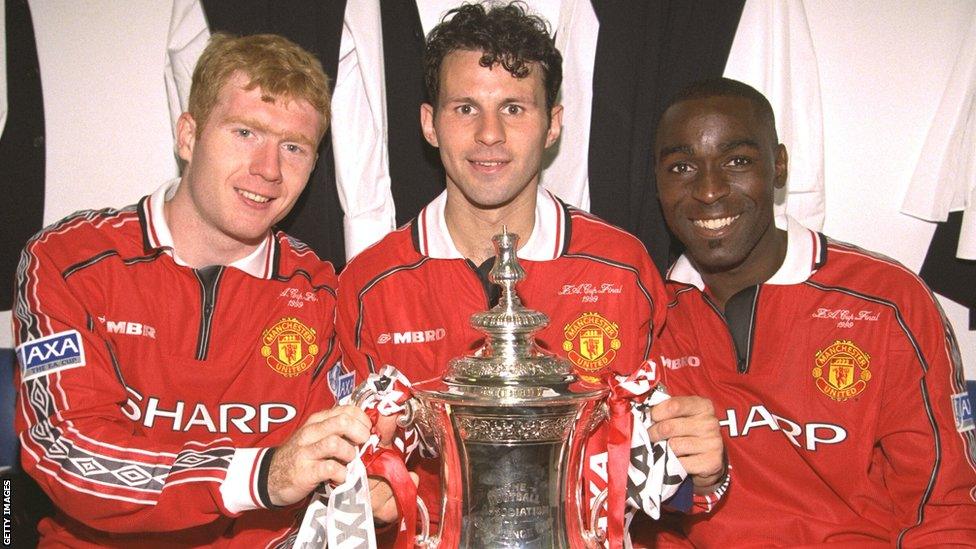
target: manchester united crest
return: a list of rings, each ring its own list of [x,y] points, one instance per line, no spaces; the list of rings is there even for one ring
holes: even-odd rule
[[[618,325],[608,320],[596,312],[587,312],[564,327],[565,340],[563,346],[570,361],[575,365],[580,376],[584,381],[595,383],[599,381],[598,374],[608,366],[614,359],[617,351],[621,346],[621,342],[618,338],[619,332]]]
[[[839,401],[844,401],[855,397],[864,391],[872,376],[869,369],[870,361],[870,356],[849,340],[837,340],[828,347],[817,352],[815,356],[815,366],[812,372],[816,385],[820,391],[832,399]]]
[[[294,317],[285,317],[263,332],[261,353],[270,367],[285,377],[295,377],[307,369],[312,365],[319,350],[315,342],[316,332]]]

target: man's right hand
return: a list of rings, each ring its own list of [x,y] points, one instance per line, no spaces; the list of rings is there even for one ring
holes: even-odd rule
[[[268,495],[273,505],[284,506],[300,501],[322,482],[340,484],[345,481],[346,466],[356,455],[359,447],[369,439],[371,424],[368,416],[356,406],[346,405],[315,413],[283,444],[276,449],[271,461],[268,477]]]

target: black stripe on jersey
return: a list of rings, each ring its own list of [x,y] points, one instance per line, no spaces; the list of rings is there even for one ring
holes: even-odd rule
[[[87,267],[96,263],[107,257],[119,255],[117,251],[110,249],[111,250],[106,250],[90,258],[70,266],[63,271],[62,272],[62,277],[66,279],[77,271]]]
[[[192,270],[201,286],[201,306],[202,306],[196,354],[196,360],[203,361],[207,358],[213,313],[216,305],[217,288],[225,267],[220,265]]]
[[[681,294],[686,293],[690,291],[697,290],[697,287],[693,285],[681,283],[676,283],[683,285],[680,289],[675,290],[674,299],[667,304],[667,308],[675,308],[678,304],[678,298]]]
[[[826,264],[828,255],[828,239],[823,233],[816,233],[816,236],[819,242],[820,247],[818,256],[815,260],[813,267],[814,270],[818,270]]]
[[[29,250],[33,243],[29,242],[21,253],[16,275],[15,289],[16,297],[14,301],[12,314],[18,318],[19,330],[17,341],[21,343],[40,337],[39,318],[28,305],[29,295],[28,285],[32,277],[27,276],[28,266],[35,262]],[[35,279],[34,285],[38,284]]]
[[[274,279],[278,279],[280,271],[281,248],[279,240],[276,233],[272,238],[272,243],[273,263],[270,278]]]
[[[151,254],[144,256],[139,256],[128,258],[122,260],[123,264],[127,265],[131,265],[139,263],[150,262],[155,260],[165,254],[167,252],[163,249],[160,249]]]
[[[131,213],[131,207],[120,210],[110,209],[79,211],[43,229],[27,241],[21,253],[16,273],[14,307],[12,313],[19,321],[20,327],[17,336],[20,343],[41,337],[40,318],[30,304],[31,300],[31,286],[36,287],[37,281],[33,274],[28,275],[28,271],[32,266],[36,269],[38,258],[34,256],[32,249],[36,245],[50,234],[60,231],[66,226],[79,220],[92,221],[100,217],[106,219]],[[39,306],[35,302],[33,306]]]
[[[104,341],[110,360],[112,366],[117,378],[123,387],[128,387],[125,381],[119,365],[118,359],[113,346],[108,340]]]
[[[648,359],[654,335],[653,317],[654,305],[653,299],[648,291],[644,286],[639,275],[639,271],[636,267],[605,258],[588,254],[574,253],[566,253],[563,257],[582,259],[593,261],[606,265],[623,269],[631,272],[634,276],[637,285],[648,302],[651,313],[651,325],[648,331],[648,336],[643,357],[643,361]]]
[[[756,311],[758,306],[759,296],[762,290],[762,285],[757,285],[755,294],[753,300],[751,311],[751,316],[747,344],[745,369],[743,373],[747,372],[751,363],[751,352],[754,344],[757,316]]]
[[[401,271],[412,270],[420,267],[431,258],[424,256],[418,261],[412,264],[404,265],[400,265],[384,271],[366,283],[357,296],[357,318],[355,332],[355,345],[357,349],[361,348],[362,338],[362,330],[364,318],[364,295],[384,279]],[[371,359],[367,356],[369,367],[371,372],[375,372],[374,366]]]
[[[753,345],[756,321],[756,312],[759,295],[761,288],[760,284],[744,288],[727,299],[725,304],[723,317],[733,341],[738,373],[743,374],[748,373],[751,360],[751,349]]]
[[[912,529],[920,525],[924,519],[924,509],[930,498],[935,484],[942,461],[941,440],[936,419],[932,407],[925,377],[921,377],[919,388],[927,417],[931,426],[935,445],[934,452],[935,458],[933,468],[927,485],[917,509],[917,519],[916,523],[903,529],[897,537],[897,546],[901,547],[905,536]],[[888,307],[892,310],[899,325],[913,347],[918,361],[924,373],[928,372],[929,366],[914,335],[907,325],[897,304],[881,298],[865,294],[848,288],[824,285],[807,279],[804,284],[825,292],[837,292]]]
[[[414,247],[414,251],[421,255],[425,255],[421,251],[420,245],[419,228],[419,215],[418,218],[413,219],[410,223],[411,227],[410,229],[411,239]],[[423,214],[423,210],[421,210],[421,215]]]
[[[145,215],[146,207],[146,203],[150,198],[150,196],[146,196],[139,200],[136,210],[139,220],[142,237],[142,243],[144,251],[148,253],[154,250],[149,237],[149,221]]]
[[[322,358],[319,363],[315,368],[311,376],[311,380],[315,380],[322,370],[326,364],[326,361],[330,355],[335,345],[335,334],[333,330],[333,336],[329,338],[328,346],[324,353],[322,354]]]
[[[559,256],[569,253],[572,234],[572,215],[574,211],[579,212],[583,212],[568,205],[556,196],[557,201],[563,209],[564,217],[563,229],[564,231],[563,246]]]
[[[335,298],[337,295],[337,289],[325,284],[317,285],[312,285],[312,276],[306,271],[301,269],[297,269],[292,272],[290,276],[286,276],[276,273],[272,278],[277,281],[284,282],[288,282],[297,275],[305,278],[309,283],[311,288],[316,291],[323,290],[330,294]]]
[[[81,270],[97,263],[106,258],[120,255],[117,250],[111,249],[99,253],[92,257],[83,261],[74,264],[62,271],[62,277],[66,279],[70,276]],[[148,255],[122,259],[123,264],[128,265],[145,262],[153,261],[166,252],[161,248]]]
[[[707,304],[710,309],[719,317],[725,326],[728,326],[728,322],[724,313],[721,308],[719,308],[708,294],[699,291],[699,295],[703,302]],[[728,330],[730,350],[730,354],[738,360],[738,353],[734,337],[731,332],[731,330]],[[692,285],[689,289],[693,288],[698,289]]]

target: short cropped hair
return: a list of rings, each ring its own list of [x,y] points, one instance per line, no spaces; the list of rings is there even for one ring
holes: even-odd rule
[[[265,101],[285,100],[305,100],[323,117],[319,137],[323,136],[329,124],[331,95],[328,80],[319,61],[310,53],[286,38],[271,34],[261,34],[238,37],[223,33],[217,33],[212,36],[198,61],[193,74],[187,112],[196,120],[198,136],[218,101],[221,88],[238,70],[251,78],[246,90],[258,88],[263,92]]]
[[[670,99],[664,113],[674,105],[689,100],[704,99],[716,97],[735,97],[745,99],[751,103],[760,119],[767,124],[772,134],[774,144],[778,143],[775,122],[775,115],[771,104],[763,94],[751,86],[739,81],[722,77],[698,81],[686,86]]]
[[[522,2],[514,2],[507,4],[466,4],[449,11],[427,37],[424,59],[425,69],[425,81],[429,100],[434,106],[438,101],[440,68],[445,57],[455,51],[479,51],[483,53],[479,64],[485,68],[500,63],[514,78],[524,78],[530,73],[529,63],[536,63],[541,68],[545,90],[547,113],[554,107],[562,79],[562,57],[549,34],[548,24],[540,17],[528,14]]]

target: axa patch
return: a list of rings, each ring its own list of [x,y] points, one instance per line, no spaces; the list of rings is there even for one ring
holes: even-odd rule
[[[17,356],[22,369],[22,382],[59,371],[86,365],[85,356],[81,335],[75,330],[69,330],[26,342],[16,348]]]
[[[340,402],[344,398],[352,394],[354,387],[355,373],[345,373],[342,367],[341,363],[337,363],[327,372],[327,379],[331,392],[334,394],[336,402]]]
[[[964,432],[972,430],[976,427],[976,423],[974,423],[974,419],[972,403],[969,397],[968,393],[957,393],[952,396],[952,401],[956,430],[959,432]]]

